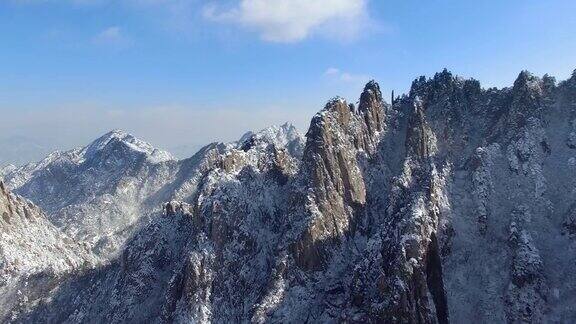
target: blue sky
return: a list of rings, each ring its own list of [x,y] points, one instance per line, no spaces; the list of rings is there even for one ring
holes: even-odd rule
[[[376,79],[387,94],[394,88],[398,94],[407,90],[412,80],[421,74],[429,76],[445,67],[459,75],[477,78],[486,86],[504,87],[511,84],[521,69],[526,69],[540,75],[546,72],[564,80],[576,67],[576,0],[445,1],[375,0],[247,0],[225,1],[177,0],[0,0],[0,111],[3,121],[0,141],[16,137],[25,138],[48,148],[68,148],[86,143],[111,128],[123,128],[157,145],[186,155],[201,145],[214,140],[228,141],[237,138],[245,131],[289,121],[305,132],[310,117],[331,97],[337,95],[356,101],[363,84],[371,78]]]

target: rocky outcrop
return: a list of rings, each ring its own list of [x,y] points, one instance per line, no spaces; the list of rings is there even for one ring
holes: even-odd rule
[[[489,208],[491,195],[493,194],[494,187],[494,183],[490,172],[494,165],[494,160],[501,155],[501,149],[499,144],[495,143],[487,147],[478,147],[475,154],[472,158],[471,161],[472,174],[471,172],[474,197],[476,205],[476,214],[479,232],[484,236],[488,230],[488,219],[491,213]]]
[[[320,269],[324,263],[327,254],[325,246],[347,235],[354,230],[357,217],[366,204],[366,187],[360,164],[375,153],[380,134],[384,129],[385,112],[381,94],[378,84],[371,80],[366,86],[361,96],[358,110],[351,109],[343,98],[335,98],[328,102],[324,109],[313,117],[307,136],[307,142],[304,150],[301,174],[301,184],[305,189],[306,197],[295,199],[306,203],[306,210],[295,211],[304,214],[309,223],[300,235],[300,239],[291,246],[297,263],[304,269]]]
[[[423,103],[419,97],[412,99],[412,110],[409,117],[405,143],[407,152],[403,172],[393,183],[385,223],[384,239],[382,244],[383,272],[380,283],[382,307],[379,311],[379,318],[388,322],[402,322],[425,323],[433,322],[448,323],[448,307],[444,290],[440,252],[437,236],[444,188],[446,179],[438,171],[433,161],[436,150],[435,137],[425,119]]]
[[[78,244],[61,232],[52,224],[48,220],[43,212],[36,206],[29,201],[8,191],[4,183],[0,181],[0,246],[0,321],[5,322],[17,317],[35,304],[45,296],[39,293],[40,288],[49,290],[56,288],[60,277],[88,267],[93,261],[84,245]]]
[[[85,248],[80,245],[76,245],[70,238],[65,236],[52,224],[48,220],[43,212],[31,202],[8,191],[4,183],[0,181],[0,220],[2,256],[2,264],[1,271],[3,280],[7,280],[7,275],[17,275],[50,269],[55,272],[62,272],[82,265],[85,260],[86,254]]]

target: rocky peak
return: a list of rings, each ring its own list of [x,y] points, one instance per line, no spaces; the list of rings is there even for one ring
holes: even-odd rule
[[[443,71],[435,74],[433,78],[429,79],[422,77],[413,81],[408,97],[414,99],[417,95],[423,102],[426,110],[432,109],[433,118],[440,119],[460,120],[462,112],[466,110],[477,109],[478,101],[483,91],[478,80],[472,79],[464,79],[454,75],[445,68]]]
[[[326,114],[330,114],[338,123],[340,127],[345,127],[349,123],[352,113],[349,107],[346,102],[346,100],[340,97],[335,97],[327,102],[324,108],[317,116],[322,116],[323,118]]]
[[[527,71],[522,71],[514,82],[511,93],[512,99],[507,122],[513,128],[522,127],[528,124],[530,118],[539,116],[544,105],[544,101],[543,100],[545,95],[544,86],[542,80]]]
[[[459,79],[453,76],[454,75],[445,68],[443,71],[435,74],[433,78],[427,79],[424,75],[414,80],[412,83],[410,91],[410,97],[420,96],[421,99],[425,98],[427,94],[438,93],[436,92],[451,90]]]
[[[306,144],[304,154],[305,161],[309,155],[318,153],[331,145],[334,139],[338,139],[328,133],[346,133],[346,129],[350,120],[352,113],[348,107],[344,99],[338,97],[332,99],[326,104],[324,108],[313,117],[306,135]]]
[[[570,78],[562,82],[561,84],[566,85],[569,87],[574,88],[576,88],[576,68],[572,73]]]
[[[139,210],[146,203],[158,208],[154,197],[150,203],[146,200],[159,191],[177,169],[177,163],[165,163],[174,159],[169,153],[156,149],[149,144],[123,131],[115,130],[102,136],[83,148],[74,149],[66,152],[54,152],[41,161],[17,169],[4,177],[9,187],[17,193],[30,199],[44,210],[51,222],[68,235],[79,241],[86,241],[96,254],[105,258],[111,257],[122,245],[124,239],[128,238],[136,224],[146,215]],[[143,210],[153,209],[148,207]]]
[[[367,83],[361,95],[358,110],[354,109],[342,98],[336,97],[328,101],[324,108],[313,117],[308,131],[306,135],[307,139],[304,155],[304,162],[309,164],[309,171],[318,172],[319,163],[324,165],[321,169],[334,181],[341,184],[334,187],[343,195],[355,203],[363,204],[365,199],[365,190],[356,155],[360,150],[369,153],[374,152],[377,140],[377,134],[382,131],[384,123],[384,106],[379,85],[373,80]],[[320,178],[311,177],[321,182],[324,177],[317,174]]]
[[[435,146],[435,141],[434,136],[427,123],[425,118],[423,102],[418,96],[413,100],[413,105],[408,124],[408,129],[406,135],[406,148],[409,156],[420,159],[424,159],[428,157]]]
[[[280,132],[286,140],[286,142],[292,141],[292,140],[300,138],[302,136],[299,132],[295,126],[288,122],[286,122],[279,127]]]
[[[300,237],[299,241],[292,245],[292,251],[298,265],[305,269],[319,270],[324,262],[325,250],[324,244],[330,239],[338,240],[353,224],[353,210],[348,206],[360,207],[366,203],[366,190],[364,180],[357,159],[357,140],[362,133],[364,128],[358,114],[352,111],[344,99],[336,97],[330,100],[323,109],[313,117],[310,127],[306,135],[307,139],[304,151],[301,173],[303,183],[307,189],[302,201],[308,201],[305,213],[310,216],[311,225],[304,230]]]
[[[533,96],[542,94],[542,80],[534,75],[528,71],[524,70],[518,76],[514,83],[513,88],[513,92],[516,94],[527,94]]]
[[[327,239],[338,240],[354,227],[356,213],[366,204],[366,186],[358,158],[374,152],[377,145],[378,134],[383,130],[384,118],[384,106],[379,85],[371,80],[366,86],[361,96],[358,110],[347,104],[345,100],[338,97],[331,99],[319,113],[314,116],[307,134],[307,140],[304,152],[302,171],[309,195],[306,199],[311,202],[308,212],[312,217],[310,226],[305,230],[300,239],[293,247],[297,264],[306,269],[320,269],[325,254],[324,247]]]
[[[367,83],[360,97],[359,107],[358,112],[364,116],[364,121],[367,127],[369,135],[373,135],[377,132],[382,131],[382,127],[384,123],[384,111],[383,107],[382,96],[379,85],[373,79]]]
[[[336,171],[349,164],[345,162],[344,155],[349,156],[355,160],[354,148],[352,144],[352,138],[354,135],[351,131],[352,121],[355,116],[350,110],[345,100],[341,98],[334,98],[327,103],[324,109],[314,116],[309,129],[306,135],[307,139],[304,155],[304,162],[309,164],[309,167],[318,171],[319,163],[332,165],[324,165],[323,170],[335,180],[334,176]],[[315,179],[318,181],[321,183],[322,179]]]
[[[360,102],[359,109],[362,111],[368,109],[375,103],[379,104],[382,100],[382,94],[379,85],[375,80],[371,80],[366,84],[362,93],[360,97]]]
[[[434,77],[430,81],[430,87],[437,92],[452,92],[453,88],[457,87],[464,81],[460,78],[455,76],[449,71],[445,68],[442,72],[435,73]]]
[[[556,78],[548,74],[545,74],[542,78],[543,83],[545,86],[545,88],[552,88],[556,86]]]
[[[338,138],[350,142],[354,145],[354,149],[361,149],[370,154],[374,153],[376,145],[378,134],[382,132],[385,121],[385,107],[379,85],[373,80],[367,83],[360,97],[359,106],[357,110],[353,105],[348,105],[344,99],[340,97],[336,97],[328,101],[324,108],[313,117],[307,135],[307,146],[314,147],[324,142],[320,138],[324,137],[325,140],[329,140],[333,138]],[[324,135],[329,132],[333,134],[329,139]],[[333,141],[323,143],[326,145],[332,145]]]
[[[107,146],[112,144],[116,142],[136,142],[136,139],[131,135],[121,130],[117,129],[104,134],[100,137],[95,140],[87,146],[85,150],[87,155],[91,155],[106,148]],[[142,149],[146,146],[142,145]]]

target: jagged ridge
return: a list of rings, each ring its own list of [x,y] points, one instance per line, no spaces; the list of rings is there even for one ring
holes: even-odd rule
[[[476,80],[463,80],[444,70],[431,79],[417,78],[408,94],[387,105],[375,81],[367,84],[360,98],[358,109],[337,97],[313,118],[304,145],[298,137],[247,134],[238,143],[209,145],[193,158],[178,163],[155,198],[178,199],[165,205],[163,216],[156,216],[130,239],[120,257],[98,271],[68,278],[53,299],[16,318],[22,321],[192,321],[317,322],[350,321],[442,323],[474,319],[485,322],[570,322],[575,320],[576,278],[570,268],[576,258],[566,251],[575,244],[573,234],[576,175],[576,153],[572,142],[576,128],[576,75],[557,85],[551,77],[537,78],[523,71],[510,89],[483,89]],[[78,299],[71,298],[80,287],[84,294]]]

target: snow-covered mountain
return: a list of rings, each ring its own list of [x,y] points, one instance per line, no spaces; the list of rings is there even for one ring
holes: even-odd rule
[[[312,119],[305,141],[289,124],[245,135],[235,143],[208,145],[190,159],[149,158],[153,150],[134,149],[129,145],[93,144],[84,149],[69,152],[39,168],[30,166],[8,173],[6,179],[16,191],[46,209],[56,225],[74,234],[70,227],[93,230],[82,218],[108,219],[113,208],[129,208],[134,226],[105,264],[59,277],[56,291],[37,284],[29,288],[36,302],[6,308],[4,314],[15,311],[14,322],[387,322],[405,323],[490,322],[548,322],[567,323],[576,321],[576,253],[576,75],[558,84],[549,76],[539,78],[522,71],[511,88],[483,89],[477,80],[465,80],[444,71],[429,79],[422,77],[414,81],[409,93],[386,104],[376,82],[367,83],[357,107],[338,97],[332,100]],[[63,212],[75,199],[85,206],[99,206],[82,217],[63,217]],[[122,222],[108,223],[111,238],[127,228]],[[106,196],[114,203],[108,205],[95,199]],[[127,200],[120,189],[127,190],[132,198]]]
[[[5,322],[18,316],[18,310],[20,306],[34,304],[38,297],[36,292],[40,289],[53,289],[57,283],[59,277],[66,276],[74,271],[90,267],[94,261],[85,245],[75,242],[64,234],[49,221],[39,208],[29,201],[17,195],[10,193],[0,180],[0,309],[6,310],[0,313],[0,321]]]
[[[38,163],[32,163],[8,172],[4,177],[9,188],[33,201],[45,211],[52,222],[76,239],[87,242],[100,254],[104,255],[114,252],[130,234],[130,228],[136,224],[144,212],[140,212],[140,207],[151,207],[143,202],[162,187],[175,167],[176,161],[169,153],[159,150],[127,133],[116,130],[102,136],[86,147],[64,152],[54,152]]]
[[[50,220],[69,235],[92,246],[95,253],[106,259],[114,255],[138,226],[148,220],[148,216],[159,212],[163,202],[173,199],[184,199],[195,193],[196,183],[205,169],[211,168],[214,163],[221,163],[214,156],[223,156],[233,149],[243,145],[259,145],[263,150],[265,141],[279,145],[291,145],[290,149],[296,153],[301,147],[301,137],[293,126],[286,124],[280,127],[271,127],[255,134],[246,135],[238,142],[227,144],[211,144],[189,159],[178,161],[168,153],[158,149],[126,132],[115,130],[104,135],[85,147],[65,152],[54,152],[39,162],[29,164],[19,168],[9,166],[2,170],[9,188],[33,201],[48,213]]]

